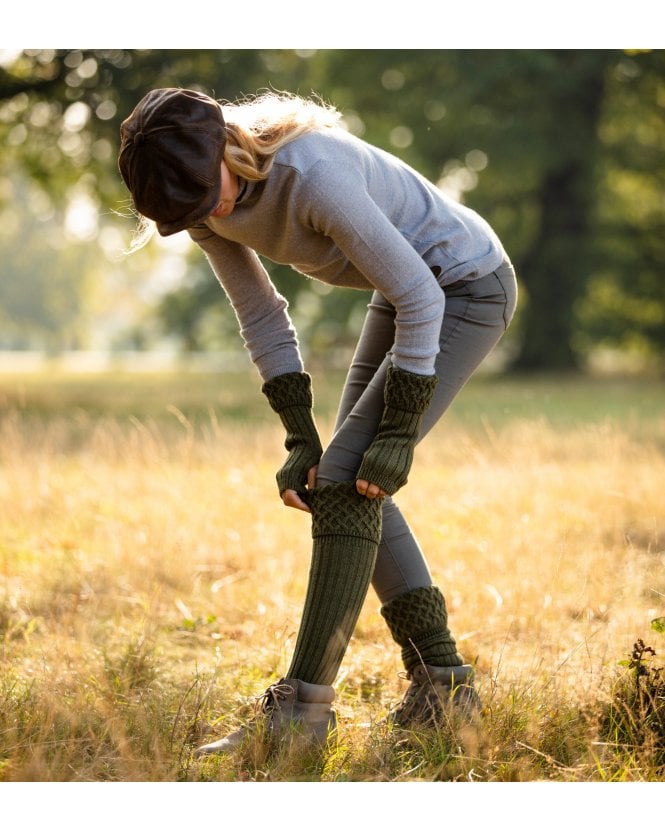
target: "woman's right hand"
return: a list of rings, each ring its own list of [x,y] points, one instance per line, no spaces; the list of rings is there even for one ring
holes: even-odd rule
[[[285,506],[311,513],[311,509],[298,493],[295,489],[285,489],[280,495]],[[316,484],[316,478],[318,470],[318,464],[309,469],[307,477],[307,489],[312,490]]]

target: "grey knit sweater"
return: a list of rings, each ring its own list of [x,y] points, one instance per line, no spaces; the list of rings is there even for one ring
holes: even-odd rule
[[[403,162],[337,127],[306,134],[283,146],[266,181],[247,184],[229,217],[211,218],[189,229],[190,236],[205,252],[236,313],[245,344],[263,379],[304,369],[296,335],[289,317],[286,300],[277,292],[257,254],[331,285],[378,291],[397,309],[393,363],[404,370],[427,375],[433,372],[445,302],[442,287],[461,280],[471,280],[491,273],[506,258],[502,245],[488,224],[472,210],[453,201]]]

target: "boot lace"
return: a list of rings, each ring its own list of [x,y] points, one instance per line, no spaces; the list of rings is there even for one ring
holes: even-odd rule
[[[288,695],[293,692],[293,687],[280,681],[270,686],[257,700],[257,713],[269,714],[275,709],[279,709],[280,703],[286,699]]]
[[[397,676],[410,682],[411,682],[404,694],[402,699],[398,705],[392,709],[392,717],[399,717],[412,708],[419,694],[419,688],[413,681],[411,674],[408,672],[400,671]]]
[[[418,718],[426,720],[435,717],[440,712],[443,701],[451,691],[450,687],[431,678],[428,672],[422,680],[416,678],[409,672],[399,672],[399,676],[411,682],[405,692],[401,702],[392,710],[391,717],[399,722],[401,718],[411,719]]]

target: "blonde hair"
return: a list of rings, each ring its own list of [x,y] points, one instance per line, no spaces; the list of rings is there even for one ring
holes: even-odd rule
[[[156,233],[156,223],[152,220],[140,214],[135,210],[130,211],[136,220],[136,225],[129,247],[123,252],[128,255],[132,254],[144,247]]]
[[[342,116],[337,109],[317,98],[308,99],[286,92],[267,91],[232,102],[221,102],[226,125],[227,140],[224,152],[224,161],[231,172],[248,181],[262,181],[269,175],[276,153],[286,144],[307,132],[334,127],[340,123]],[[138,224],[127,253],[132,253],[145,246],[155,232],[157,225],[151,220],[137,213]]]
[[[249,181],[259,181],[267,178],[273,164],[276,153],[285,145],[305,133],[338,125],[341,119],[341,113],[333,107],[318,99],[306,99],[290,93],[269,91],[232,103],[222,104],[226,123],[227,139],[224,155],[224,161],[231,172]]]

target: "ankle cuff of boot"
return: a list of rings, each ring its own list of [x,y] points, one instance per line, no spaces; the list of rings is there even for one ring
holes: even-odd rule
[[[333,687],[329,685],[314,684],[297,679],[285,678],[281,683],[291,686],[295,689],[297,699],[305,703],[332,704],[335,698],[335,692]]]
[[[473,684],[474,676],[474,670],[472,665],[465,664],[449,667],[443,667],[427,664],[418,664],[409,675],[410,679],[419,684],[432,683],[436,683],[450,686],[469,685]]]
[[[358,538],[378,545],[381,539],[382,499],[371,500],[357,493],[355,482],[342,482],[313,489],[310,493],[310,504],[312,515],[312,535],[314,539],[329,536],[340,536]]]

